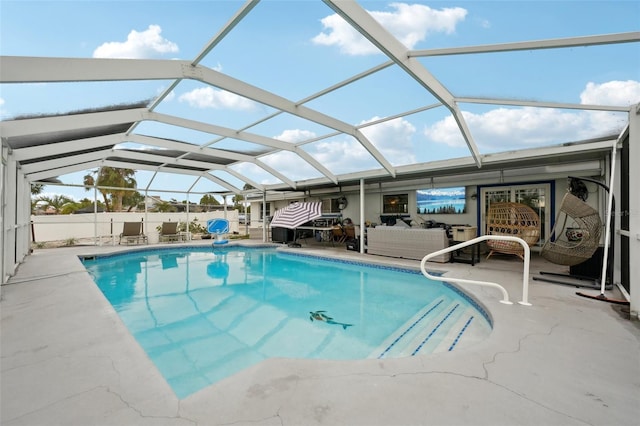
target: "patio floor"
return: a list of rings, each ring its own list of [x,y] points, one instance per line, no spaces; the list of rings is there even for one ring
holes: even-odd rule
[[[96,254],[132,248],[86,246],[35,251],[19,268],[17,274],[2,288],[0,424],[7,426],[30,425],[433,425],[636,425],[640,416],[640,322],[628,320],[628,307],[576,296],[576,288],[530,280],[529,299],[533,306],[500,304],[498,291],[474,286],[466,289],[487,307],[494,319],[494,330],[487,340],[460,351],[398,359],[343,361],[270,359],[179,401],[84,270],[77,254]],[[446,271],[448,276],[495,281],[505,286],[515,302],[522,296],[522,263],[514,257],[493,257],[473,266],[465,264],[428,264],[433,270]],[[305,245],[297,250],[418,268],[419,262],[364,255],[338,248]],[[531,265],[531,276],[543,271],[563,270],[534,256]],[[599,290],[580,289],[596,296]],[[606,295],[621,298],[614,290]]]

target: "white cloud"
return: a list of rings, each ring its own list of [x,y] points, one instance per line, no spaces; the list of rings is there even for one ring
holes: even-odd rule
[[[416,132],[416,128],[407,120],[401,118],[397,118],[392,120],[384,122],[368,127],[362,128],[362,132],[373,145],[394,165],[399,165],[415,163],[414,147],[412,142],[413,136]],[[368,121],[375,121],[379,119],[377,116]]]
[[[376,167],[377,163],[373,161],[371,156],[355,139],[347,138],[342,138],[338,139],[328,140],[318,142],[309,147],[309,153],[320,163],[333,173],[338,174],[352,172],[354,168],[361,169],[371,167]]]
[[[285,176],[293,180],[302,180],[320,176],[320,173],[313,167],[309,165],[295,153],[288,151],[280,151],[270,155],[264,156],[260,158],[263,162],[281,173]]]
[[[516,149],[589,139],[597,135],[605,135],[619,132],[626,122],[626,113],[615,113],[603,111],[587,111],[573,112],[557,109],[524,107],[526,108],[499,108],[480,114],[462,112],[476,143],[481,150],[491,149],[495,150]],[[602,84],[588,83],[581,95],[582,104],[615,105],[627,106],[640,100],[640,83],[633,81],[614,81]],[[453,147],[467,146],[453,117],[449,116],[444,119],[424,129],[424,134],[430,140]]]
[[[588,115],[583,113],[564,112],[560,110],[545,108],[540,109],[527,107],[519,109],[498,108],[482,114],[476,114],[463,111],[463,115],[476,143],[481,150],[500,148],[501,149],[516,149],[554,143],[560,141],[574,141],[582,138],[588,125]],[[424,134],[432,141],[455,147],[467,146],[453,117],[449,116],[444,119],[425,129]]]
[[[375,19],[409,49],[413,49],[416,44],[425,40],[430,33],[442,33],[449,34],[455,32],[456,25],[465,19],[467,12],[464,8],[444,8],[439,10],[433,9],[425,5],[415,4],[411,5],[404,3],[391,3],[390,6],[394,11],[370,11],[371,16]],[[378,49],[355,30],[338,15],[334,14],[323,18],[321,22],[325,30],[313,38],[312,42],[320,45],[333,46],[338,46],[342,53],[350,55],[365,55],[379,53]]]
[[[200,108],[230,109],[235,110],[251,110],[257,108],[258,104],[251,100],[237,95],[227,91],[219,90],[209,87],[205,87],[192,90],[178,97],[180,102],[186,102],[191,106]]]
[[[178,45],[166,39],[161,36],[162,28],[157,25],[150,25],[147,30],[140,32],[133,30],[128,34],[126,42],[106,42],[96,48],[93,54],[93,58],[125,58],[132,59],[155,58],[170,53],[175,53],[179,51]]]
[[[294,143],[303,141],[315,138],[316,134],[311,131],[296,129],[284,130],[280,135],[275,136],[274,138],[282,141]]]
[[[581,102],[583,104],[612,105],[623,105],[628,106],[640,102],[640,82],[631,80],[625,81],[612,81],[600,84],[589,82],[580,96]]]
[[[231,166],[234,170],[243,175],[249,178],[254,181],[264,185],[281,183],[280,180],[253,163],[249,163],[241,162],[243,163],[238,163]]]
[[[306,150],[321,164],[333,173],[338,174],[347,173],[368,168],[382,167],[355,138],[347,137],[339,137],[326,140],[318,141],[304,146]],[[408,164],[415,162],[415,156],[413,151],[412,138],[416,131],[415,127],[406,120],[399,118],[372,126],[363,128],[362,132],[373,145],[394,165]],[[292,153],[283,151],[263,158],[266,163],[279,170],[288,177],[295,179],[305,179],[319,175],[309,166],[302,167],[303,162]],[[305,130],[296,129],[286,131],[274,138],[293,143],[314,138],[316,133]],[[380,117],[373,117],[370,121],[377,121]]]

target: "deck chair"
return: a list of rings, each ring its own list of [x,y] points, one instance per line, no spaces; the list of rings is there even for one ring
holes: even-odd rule
[[[123,227],[123,231],[120,235],[119,244],[122,244],[123,238],[128,245],[134,242],[139,243],[143,242],[147,243],[147,236],[143,233],[142,228],[142,222],[124,222]]]
[[[180,241],[180,234],[178,231],[178,222],[163,222],[162,225],[159,236],[159,240],[162,242],[167,241]]]
[[[538,214],[530,207],[524,204],[511,202],[500,202],[491,204],[487,214],[487,235],[497,235],[517,237],[521,238],[530,246],[536,244],[540,238],[541,230],[540,220]],[[511,241],[489,240],[486,243],[490,250],[487,259],[496,253],[510,254],[515,255],[524,260],[524,249],[519,243]]]
[[[354,225],[344,226],[344,231],[346,236],[346,240],[348,241],[353,240],[357,238],[356,232],[356,228]]]
[[[228,241],[225,237],[229,232],[229,221],[226,219],[211,219],[207,221],[207,231],[211,234],[215,236],[214,245],[226,244]]]

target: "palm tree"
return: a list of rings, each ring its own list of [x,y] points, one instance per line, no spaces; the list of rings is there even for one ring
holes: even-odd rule
[[[35,183],[31,184],[31,194],[33,195],[37,195],[41,194],[43,190],[45,185],[44,184],[40,184]]]
[[[100,187],[123,188],[136,188],[136,180],[134,179],[135,171],[132,169],[126,169],[107,167],[103,167],[98,170],[84,176],[83,182],[87,191],[96,184],[98,187],[98,191],[102,194],[107,211],[122,211],[123,198],[128,191],[121,189],[109,189]],[[93,177],[97,173],[97,180]]]
[[[204,194],[206,195],[203,195],[199,202],[199,203],[205,210],[206,211],[210,211],[211,206],[220,205],[220,203],[213,195],[209,194]]]
[[[40,203],[44,205],[45,209],[50,207],[54,209],[58,214],[62,210],[64,206],[70,203],[75,203],[72,199],[64,195],[55,195],[51,196],[44,196],[38,197],[36,204]]]

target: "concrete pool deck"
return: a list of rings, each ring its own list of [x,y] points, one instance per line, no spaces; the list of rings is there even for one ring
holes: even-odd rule
[[[36,251],[21,264],[15,276],[2,288],[1,323],[0,423],[5,426],[32,425],[420,425],[636,425],[640,416],[640,322],[628,320],[628,307],[576,296],[577,288],[529,280],[529,300],[533,306],[499,304],[500,295],[496,290],[469,286],[465,289],[487,307],[494,320],[494,329],[487,340],[460,351],[397,359],[342,361],[270,359],[179,401],[87,274],[77,255],[98,254],[141,247],[74,247]],[[474,265],[428,263],[433,270],[446,271],[447,276],[493,281],[505,286],[514,302],[522,299],[522,263],[515,258],[493,257]],[[303,246],[301,251],[417,268],[420,262],[378,257],[341,250]],[[534,255],[530,275],[559,269]],[[597,296],[598,290],[578,289]],[[614,290],[606,295],[620,298]]]

